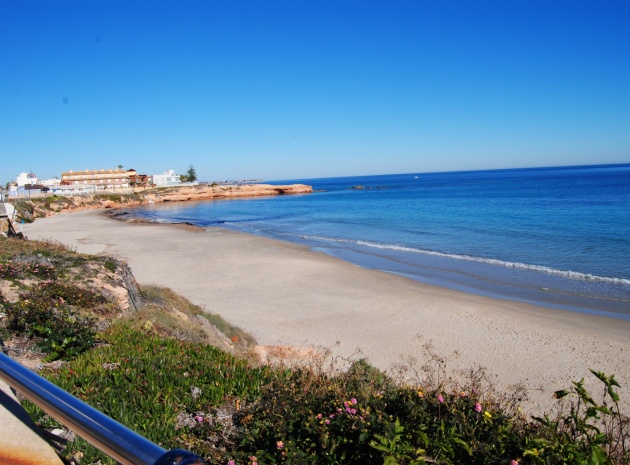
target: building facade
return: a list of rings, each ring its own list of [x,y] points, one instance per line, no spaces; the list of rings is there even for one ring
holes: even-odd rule
[[[61,176],[61,185],[72,186],[86,186],[90,185],[102,190],[106,189],[127,188],[137,178],[137,174],[135,170],[114,169],[110,170],[100,169],[102,170],[95,170],[73,171],[63,172]]]
[[[174,170],[166,170],[163,174],[157,175],[152,176],[153,180],[153,184],[157,187],[176,186],[181,184],[180,176],[176,174]]]
[[[17,176],[16,181],[18,187],[23,187],[27,185],[31,185],[36,184],[38,183],[37,176],[36,174],[23,172],[24,173],[21,173]]]

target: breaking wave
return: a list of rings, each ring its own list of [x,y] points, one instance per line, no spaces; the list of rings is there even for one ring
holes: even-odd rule
[[[572,271],[561,270],[539,265],[535,265],[471,256],[438,252],[396,245],[378,243],[374,242],[358,240],[353,242],[366,247],[398,251],[421,254],[466,261],[482,263],[509,268],[528,270],[559,276],[576,280],[580,280],[598,282],[621,285],[630,285],[630,279],[605,277]]]
[[[598,282],[617,285],[630,285],[630,279],[599,276],[580,272],[560,270],[545,266],[506,261],[495,259],[448,253],[439,252],[428,250],[391,244],[387,244],[362,240],[351,240],[326,237],[314,235],[299,235],[299,237],[305,240],[311,240],[344,244],[354,244],[375,249],[388,250],[433,256],[450,259],[481,263],[508,268],[532,271],[558,276],[575,280]]]

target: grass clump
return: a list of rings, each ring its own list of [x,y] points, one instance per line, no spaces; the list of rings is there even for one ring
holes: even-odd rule
[[[121,203],[123,199],[123,195],[119,194],[95,194],[94,197],[95,200],[106,200],[118,203]]]
[[[66,207],[75,205],[69,198],[61,196],[53,195],[52,196],[41,198],[34,198],[30,200],[35,204],[39,204],[51,210],[55,210]]]
[[[121,194],[103,193],[101,194],[94,194],[92,198],[96,201],[111,201],[117,203],[127,203],[139,199],[139,196],[136,194]]]
[[[142,286],[144,310],[131,317],[142,322],[148,318],[162,330],[164,334],[168,334],[179,337],[171,330],[175,329],[191,333],[204,333],[200,338],[190,335],[189,340],[196,340],[208,343],[207,331],[201,331],[199,318],[203,319],[213,327],[218,333],[226,337],[230,345],[234,346],[241,352],[246,351],[255,345],[255,339],[249,334],[228,322],[220,315],[206,311],[169,289],[157,286]],[[179,319],[169,309],[178,311],[197,318],[193,318],[191,324],[187,325],[180,318],[178,324],[174,323]]]

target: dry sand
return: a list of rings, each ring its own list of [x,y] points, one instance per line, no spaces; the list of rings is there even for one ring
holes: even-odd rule
[[[225,319],[251,333],[260,344],[332,348],[334,354],[349,358],[357,350],[375,366],[391,372],[394,365],[409,358],[426,359],[425,342],[432,341],[434,353],[447,357],[457,350],[460,355],[447,361],[450,374],[477,366],[485,366],[500,386],[507,387],[521,382],[528,388],[530,399],[523,407],[534,413],[553,405],[552,395],[555,390],[570,387],[570,381],[587,377],[587,386],[599,386],[588,368],[615,374],[622,387],[622,401],[627,412],[630,398],[630,323],[606,318],[548,309],[522,303],[487,298],[422,284],[399,276],[361,268],[304,247],[218,228],[206,229],[183,228],[169,225],[130,224],[109,219],[93,210],[40,219],[24,226],[24,233],[31,239],[54,239],[85,253],[110,255],[127,261],[139,283],[167,286],[209,311],[221,314]]]

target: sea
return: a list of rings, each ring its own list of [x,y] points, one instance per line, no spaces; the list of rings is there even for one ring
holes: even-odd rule
[[[133,214],[153,222],[188,223],[204,227],[219,227],[300,244],[360,266],[400,275],[425,283],[485,296],[531,303],[541,306],[610,317],[630,321],[630,164],[403,174],[273,181],[268,184],[308,183],[315,191],[311,194],[151,205],[139,208]]]

